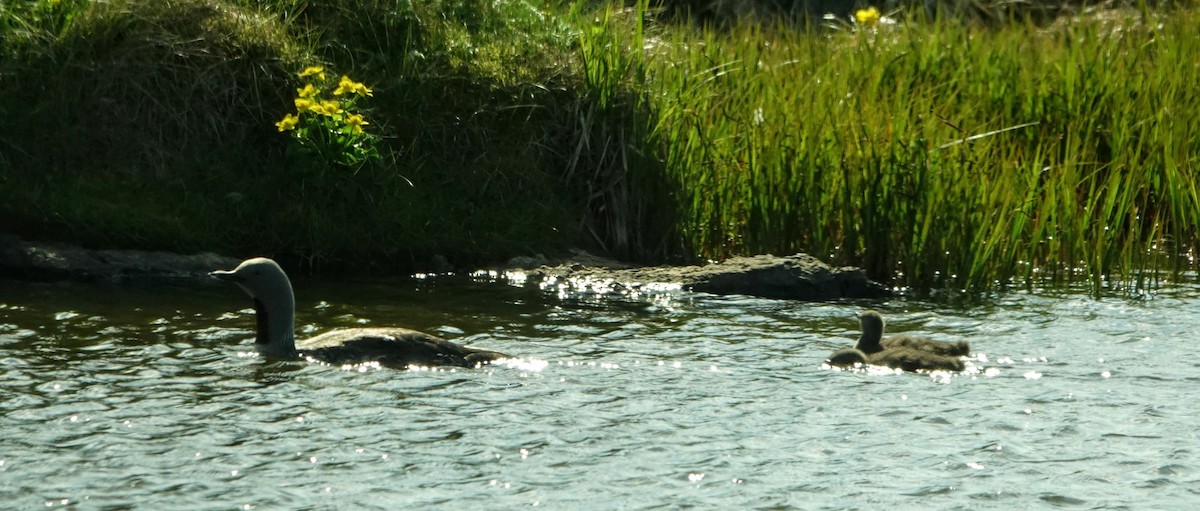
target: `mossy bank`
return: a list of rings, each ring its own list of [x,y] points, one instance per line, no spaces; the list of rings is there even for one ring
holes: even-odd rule
[[[641,262],[721,259],[732,255],[807,252],[839,265],[862,266],[872,278],[915,288],[990,288],[1028,282],[1087,280],[1096,288],[1196,265],[1200,142],[1200,12],[1193,3],[1102,11],[1062,8],[1052,16],[1011,16],[1001,22],[927,16],[914,9],[841,16],[823,25],[755,19],[703,27],[685,22],[660,23],[644,5],[630,9],[585,3],[482,2],[135,0],[98,2],[63,0],[0,6],[0,230],[108,247],[224,252],[330,265],[354,261],[410,270],[440,254],[461,265],[578,246]],[[302,91],[317,75],[298,76],[315,65],[330,76],[315,108]],[[342,75],[363,87],[358,95],[332,95]]]
[[[561,167],[566,157],[570,109],[580,101],[569,82],[570,59],[567,29],[520,1],[467,6],[453,2],[253,2],[190,0],[88,2],[70,0],[5,6],[0,98],[0,182],[4,214],[0,228],[29,237],[52,237],[94,246],[273,255],[293,262],[336,265],[349,261],[390,263],[402,269],[439,255],[475,259],[554,250],[578,244],[579,214]],[[317,161],[275,124],[295,109],[296,92],[308,79],[297,74],[309,65],[322,65],[332,81],[345,74],[373,90],[357,102],[375,139],[377,158],[346,162]]]

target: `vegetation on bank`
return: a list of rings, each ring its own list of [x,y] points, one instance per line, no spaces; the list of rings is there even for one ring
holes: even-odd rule
[[[809,252],[837,263],[863,266],[873,278],[917,288],[988,288],[1043,279],[1129,282],[1148,269],[1194,269],[1200,222],[1200,98],[1200,10],[1194,6],[1101,11],[1042,22],[975,23],[908,10],[877,16],[843,16],[823,27],[757,21],[714,26],[656,22],[648,9],[502,0],[491,2],[149,0],[35,1],[0,8],[0,229],[106,245],[259,254],[331,264],[358,259],[410,267],[440,253],[461,264],[583,245],[641,261],[717,259],[736,254]],[[310,65],[371,89],[324,130],[280,132],[288,114],[319,124],[336,115],[303,117],[300,101]],[[314,152],[306,133],[345,134],[348,115],[360,115],[366,131],[331,159]]]
[[[523,2],[466,2],[181,0],[35,1],[0,4],[0,209],[0,228],[27,236],[63,238],[91,245],[193,251],[208,250],[237,255],[267,254],[295,263],[329,266],[385,262],[405,271],[440,254],[460,263],[561,249],[577,244],[578,214],[560,168],[572,109],[580,100],[569,83],[570,28]],[[319,64],[334,82],[345,74],[373,91],[355,101],[374,149],[344,162],[330,162],[315,129],[280,132],[276,124],[296,110],[296,93],[311,81],[299,73]]]
[[[645,109],[653,112],[637,152],[658,157],[644,173],[665,174],[676,208],[675,218],[689,249],[711,259],[742,253],[803,251],[865,268],[869,274],[919,288],[1003,286],[1014,281],[1089,279],[1098,292],[1108,279],[1144,278],[1143,270],[1194,267],[1200,211],[1200,101],[1192,85],[1200,82],[1200,33],[1195,11],[1110,11],[1041,26],[1026,23],[987,28],[940,20],[849,26],[826,36],[798,33],[787,26],[746,26],[730,32],[659,30],[627,43],[648,50],[632,63],[626,53],[608,52],[597,58],[628,69]],[[618,30],[590,31],[602,40]]]

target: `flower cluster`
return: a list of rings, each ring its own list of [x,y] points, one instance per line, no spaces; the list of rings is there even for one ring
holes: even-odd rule
[[[275,124],[279,132],[289,132],[305,152],[317,157],[324,163],[334,162],[346,165],[361,165],[364,160],[378,155],[373,146],[375,139],[372,135],[364,131],[363,127],[369,125],[363,114],[355,111],[357,99],[373,96],[372,89],[343,75],[332,92],[326,95],[329,85],[324,68],[319,66],[309,66],[299,73],[299,77],[306,79],[304,86],[296,90],[294,101],[296,112],[287,114]]]
[[[280,132],[295,130],[305,114],[327,117],[342,124],[336,131],[344,133],[363,134],[362,126],[368,124],[361,114],[346,113],[348,109],[353,107],[354,100],[351,95],[361,96],[373,96],[372,90],[361,83],[355,82],[343,74],[336,89],[332,92],[333,96],[345,96],[339,99],[323,99],[321,95],[323,91],[318,85],[326,80],[324,69],[318,66],[311,66],[299,73],[299,77],[314,79],[318,84],[310,82],[298,90],[294,102],[297,112],[293,114],[288,114],[280,121],[276,125]]]

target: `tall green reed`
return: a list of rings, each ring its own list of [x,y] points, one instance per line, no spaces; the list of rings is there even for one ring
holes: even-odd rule
[[[1200,78],[1195,10],[1148,18],[1121,13],[1063,21],[1048,28],[1019,23],[985,30],[942,19],[824,33],[798,32],[788,26],[746,25],[719,31],[701,29],[656,31],[645,39],[640,75],[648,128],[669,181],[679,184],[673,205],[687,246],[694,257],[718,258],[741,253],[808,251],[840,263],[862,265],[873,277],[915,288],[997,288],[1019,283],[1089,281],[1097,293],[1115,281],[1141,283],[1139,276],[1196,249],[1198,204],[1195,189],[1200,107],[1187,89]]]
[[[675,212],[669,201],[677,194],[673,177],[663,171],[658,133],[654,124],[658,118],[653,109],[656,105],[643,85],[649,82],[647,60],[644,50],[657,44],[656,36],[646,33],[647,1],[639,1],[634,8],[618,10],[612,8],[595,13],[576,3],[571,18],[580,20],[579,61],[582,81],[580,98],[572,113],[574,120],[571,156],[567,163],[567,180],[579,187],[586,203],[583,223],[592,241],[608,253],[628,259],[663,260],[682,253],[675,225]]]

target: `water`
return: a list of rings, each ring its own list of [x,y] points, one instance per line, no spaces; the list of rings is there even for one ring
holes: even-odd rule
[[[338,284],[298,280],[298,325],[307,331],[362,324],[407,326],[526,357],[521,363],[476,370],[396,370],[264,361],[251,355],[253,322],[246,297],[232,287],[194,283],[165,287],[0,282],[0,509],[516,509],[824,509],[910,507],[937,509],[1190,509],[1200,502],[1199,405],[1194,397],[1200,378],[1200,358],[1189,356],[1200,321],[1196,287],[1180,286],[1143,300],[1016,294],[958,309],[919,301],[817,304],[668,292],[636,297],[522,288],[494,282],[422,280],[380,284]],[[835,371],[819,366],[825,354],[852,343],[858,332],[854,312],[868,306],[885,312],[891,332],[907,331],[944,339],[969,338],[977,353],[971,373],[951,376]]]

